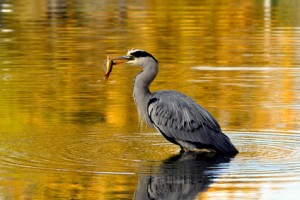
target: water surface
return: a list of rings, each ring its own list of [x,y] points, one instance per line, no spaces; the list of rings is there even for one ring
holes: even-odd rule
[[[266,0],[252,1],[163,1],[67,1],[63,0],[21,1],[1,0],[0,8],[0,199],[135,199],[265,199],[295,199],[300,187],[300,85],[300,27],[299,2],[295,0],[277,1]],[[181,91],[194,99],[212,113],[240,152],[236,157],[206,157],[190,154],[182,156],[178,154],[179,148],[169,143],[156,131],[140,125],[132,96],[132,82],[139,68],[125,65],[115,67],[108,82],[103,80],[102,64],[107,54],[114,56],[124,55],[130,48],[140,48],[149,51],[160,61],[160,72],[151,90],[172,89]]]

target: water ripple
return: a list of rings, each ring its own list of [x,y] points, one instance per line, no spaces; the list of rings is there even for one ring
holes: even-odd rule
[[[154,152],[176,152],[177,148],[172,145],[165,145],[164,141],[156,139],[162,137],[156,134],[135,134],[131,136],[123,135],[114,135],[114,140],[101,137],[101,136],[94,134],[87,135],[70,140],[69,136],[63,135],[60,137],[56,137],[54,141],[46,142],[50,139],[45,136],[33,137],[11,142],[7,141],[2,141],[3,145],[0,151],[1,157],[1,165],[6,168],[37,169],[56,171],[71,171],[91,173],[130,173],[137,173],[137,168],[131,167],[142,161],[157,161],[161,158],[155,158]],[[300,168],[300,150],[299,146],[300,142],[300,136],[296,133],[250,132],[229,132],[228,134],[241,152],[234,159],[229,168],[224,171],[223,175],[230,174],[228,181],[242,181],[256,179],[271,180],[281,180],[288,176],[289,181],[291,176],[299,176]],[[141,143],[135,147],[137,153],[133,154],[134,149],[127,152],[123,149],[122,153],[115,149],[115,144],[127,143],[130,146],[137,142]],[[109,152],[103,152],[103,149],[109,149]],[[68,136],[68,140],[64,139]],[[14,146],[14,148],[9,147]]]
[[[182,171],[180,162],[174,164],[166,162],[170,156],[178,154],[179,149],[175,146],[168,143],[157,133],[131,133],[130,135],[119,133],[112,134],[111,137],[105,137],[97,132],[90,132],[75,136],[71,134],[57,134],[53,138],[50,134],[21,137],[9,140],[0,139],[1,146],[0,151],[0,163],[1,171],[13,172],[48,173],[53,175],[74,173],[78,174],[93,175],[116,175],[129,176],[138,174],[145,178],[138,181],[141,181],[148,177],[155,177],[159,180],[176,180],[182,177],[193,177],[198,180],[200,175],[201,180],[209,180],[205,185],[212,187],[217,191],[211,195],[218,195],[218,191],[226,190],[226,188],[253,188],[253,184],[258,188],[266,188],[271,182],[273,187],[282,190],[283,186],[287,192],[295,192],[300,181],[300,136],[299,132],[278,132],[274,131],[248,132],[226,131],[239,150],[241,152],[229,162],[222,162],[209,165],[206,161],[192,161],[196,166],[189,166],[188,162],[183,165],[190,169],[204,167],[203,172],[195,171]],[[173,171],[169,175],[167,171]]]

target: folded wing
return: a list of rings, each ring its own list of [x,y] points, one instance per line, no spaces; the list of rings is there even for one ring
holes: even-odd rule
[[[218,123],[210,113],[191,99],[183,94],[175,91],[160,91],[152,94],[152,96],[148,104],[148,116],[158,130],[170,141],[176,143],[185,148],[211,148],[220,153],[235,154],[238,152],[226,135],[222,133],[221,129]]]

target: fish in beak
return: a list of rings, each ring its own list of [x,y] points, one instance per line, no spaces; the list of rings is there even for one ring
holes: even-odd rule
[[[113,67],[113,65],[122,64],[122,63],[127,62],[133,59],[129,56],[122,56],[114,58],[110,58],[109,54],[108,56],[107,54],[107,58],[105,62],[106,67],[106,71],[104,75],[104,79],[106,80],[108,79]]]

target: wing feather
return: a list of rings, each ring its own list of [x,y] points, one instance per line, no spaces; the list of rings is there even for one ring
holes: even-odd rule
[[[238,152],[231,143],[228,137],[222,133],[221,129],[218,123],[210,113],[191,99],[181,93],[174,91],[160,91],[153,93],[148,105],[148,116],[158,130],[169,140],[177,141],[178,143],[183,142],[188,144],[192,144],[197,147],[209,147],[214,149],[217,151],[227,153]]]

